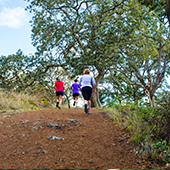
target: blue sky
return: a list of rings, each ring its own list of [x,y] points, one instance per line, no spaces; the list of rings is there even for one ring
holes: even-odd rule
[[[20,48],[24,53],[26,55],[33,54],[37,50],[32,46],[31,41],[31,26],[29,22],[31,20],[32,16],[29,12],[30,11],[25,11],[25,9],[28,4],[26,1],[22,0],[0,0],[0,56],[7,56],[11,54],[16,54],[16,53]],[[170,78],[168,78],[168,82],[170,85]]]
[[[25,11],[25,9],[28,4],[26,1],[22,0],[0,0],[0,56],[7,56],[11,54],[16,54],[16,53],[20,48],[24,53],[26,55],[30,54],[28,53],[33,53],[37,50],[32,46],[31,41],[31,26],[29,22],[30,21],[32,16],[29,12],[30,11]]]

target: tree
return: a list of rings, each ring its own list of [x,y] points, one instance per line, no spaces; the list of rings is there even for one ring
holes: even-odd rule
[[[166,26],[159,21],[157,16],[153,13],[144,8],[141,11],[141,6],[136,4],[129,4],[129,11],[121,17],[127,17],[119,26],[120,34],[124,35],[124,41],[118,46],[119,54],[120,56],[116,67],[110,67],[110,75],[105,78],[107,78],[105,82],[112,85],[112,91],[107,92],[114,97],[113,98],[120,102],[120,101],[128,99],[128,101],[135,100],[135,102],[143,97],[147,96],[149,102],[152,107],[154,104],[154,97],[157,91],[161,89],[167,75],[169,75],[169,64],[170,60],[169,55],[169,35]],[[131,33],[127,36],[125,33],[129,31],[128,27],[130,26],[133,25],[133,31],[131,28]]]
[[[33,45],[37,47],[37,54],[42,55],[46,51],[51,66],[58,64],[63,68],[76,75],[80,75],[86,67],[93,71],[97,84],[97,86],[110,69],[115,67],[124,77],[128,83],[140,86],[148,97],[151,105],[155,92],[159,87],[164,78],[169,61],[168,57],[169,53],[168,44],[168,40],[167,40],[161,36],[168,36],[161,24],[161,29],[158,29],[159,22],[154,15],[145,8],[141,8],[137,1],[123,1],[97,0],[93,1],[91,0],[65,1],[61,0],[57,1],[52,0],[48,1],[36,0],[26,0],[31,3],[28,9],[35,14],[32,19],[32,33]],[[97,92],[94,99],[95,106],[100,105],[99,95]],[[158,72],[156,76],[151,75],[152,71],[156,72],[156,68]],[[156,62],[159,67],[155,67]],[[49,55],[49,53],[54,54],[56,55]],[[150,22],[154,25],[152,26],[149,22]],[[148,80],[149,83],[145,82]],[[158,48],[159,50],[155,52]]]
[[[132,37],[128,43],[123,45],[120,49],[121,51],[122,59],[119,63],[118,70],[124,75],[128,82],[128,83],[138,85],[141,87],[148,98],[150,105],[153,106],[154,104],[153,98],[155,94],[156,90],[160,88],[162,83],[165,81],[165,76],[168,74],[170,58],[169,57],[169,35],[167,29],[164,24],[160,23],[156,16],[150,12],[148,13],[146,8],[146,14],[144,14],[144,10],[141,11],[140,6],[138,8],[134,7],[138,12],[139,20],[140,25],[138,31],[136,28],[131,35]],[[136,15],[136,11],[132,10],[127,18],[127,24],[133,23],[133,18],[130,16]]]
[[[40,58],[36,56],[32,55],[30,56],[24,55],[22,51],[20,50],[18,50],[15,54],[7,56],[1,56],[0,59],[0,69],[1,73],[0,78],[0,84],[1,88],[12,89],[19,91],[26,89],[28,87],[32,86],[37,82],[42,83],[43,81],[43,84],[48,83],[45,79],[45,78],[47,70],[43,69],[46,68],[46,62],[44,58]]]
[[[81,0],[77,1],[58,1],[50,0],[52,1],[31,0],[33,1],[28,0],[29,4],[28,8],[30,12],[34,12],[34,16],[32,20],[33,31],[32,38],[34,42],[33,45],[36,46],[39,54],[43,54],[45,50],[46,51],[53,51],[57,54],[57,58],[52,58],[52,62],[60,61],[60,65],[65,69],[68,69],[75,74],[82,74],[83,69],[87,67],[94,71],[97,86],[101,80],[104,76],[107,70],[117,59],[116,55],[113,54],[114,46],[114,41],[117,37],[115,32],[117,32],[116,25],[118,18],[115,13],[122,14],[123,10],[123,6],[124,0],[120,1],[112,1],[108,0],[104,1],[100,0],[96,1],[89,0],[85,1]],[[98,96],[99,96],[97,92],[94,98],[92,95],[92,101],[94,104],[94,106],[101,106]],[[99,100],[96,101],[96,96]]]

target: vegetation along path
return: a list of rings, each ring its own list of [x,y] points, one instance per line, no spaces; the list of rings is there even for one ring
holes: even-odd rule
[[[7,168],[10,169],[46,169],[44,168],[53,169],[116,169],[114,168],[138,169],[142,168],[134,151],[133,150],[133,143],[129,142],[128,135],[126,132],[122,131],[109,119],[103,116],[103,115],[98,109],[91,109],[91,114],[89,115],[85,114],[82,108],[74,108],[70,109],[53,109],[30,111],[18,113],[11,113],[1,114],[0,123],[0,168],[3,169]]]

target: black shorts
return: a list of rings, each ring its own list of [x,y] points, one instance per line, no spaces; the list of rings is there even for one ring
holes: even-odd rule
[[[74,92],[73,97],[79,96],[79,93],[75,93]]]
[[[56,96],[61,96],[59,95],[63,96],[64,92],[62,91],[56,91]]]
[[[84,100],[90,100],[92,92],[92,88],[87,86],[82,88],[82,93]]]

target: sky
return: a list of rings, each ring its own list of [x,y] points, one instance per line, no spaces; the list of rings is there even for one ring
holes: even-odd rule
[[[22,0],[0,0],[0,56],[7,56],[12,54],[16,54],[16,52],[20,49],[22,50],[25,55],[29,55],[30,53],[34,53],[36,50],[31,43],[31,24],[28,22],[30,21],[32,17],[31,13],[28,13],[30,12],[25,10],[25,9],[28,4],[26,1]]]
[[[20,49],[26,55],[32,54],[37,51],[36,50],[31,43],[31,24],[28,22],[32,19],[32,14],[25,10],[26,6],[30,4],[23,0],[0,0],[0,56],[7,56],[12,54],[16,54],[16,52]],[[168,82],[170,85],[170,78],[168,78]]]

